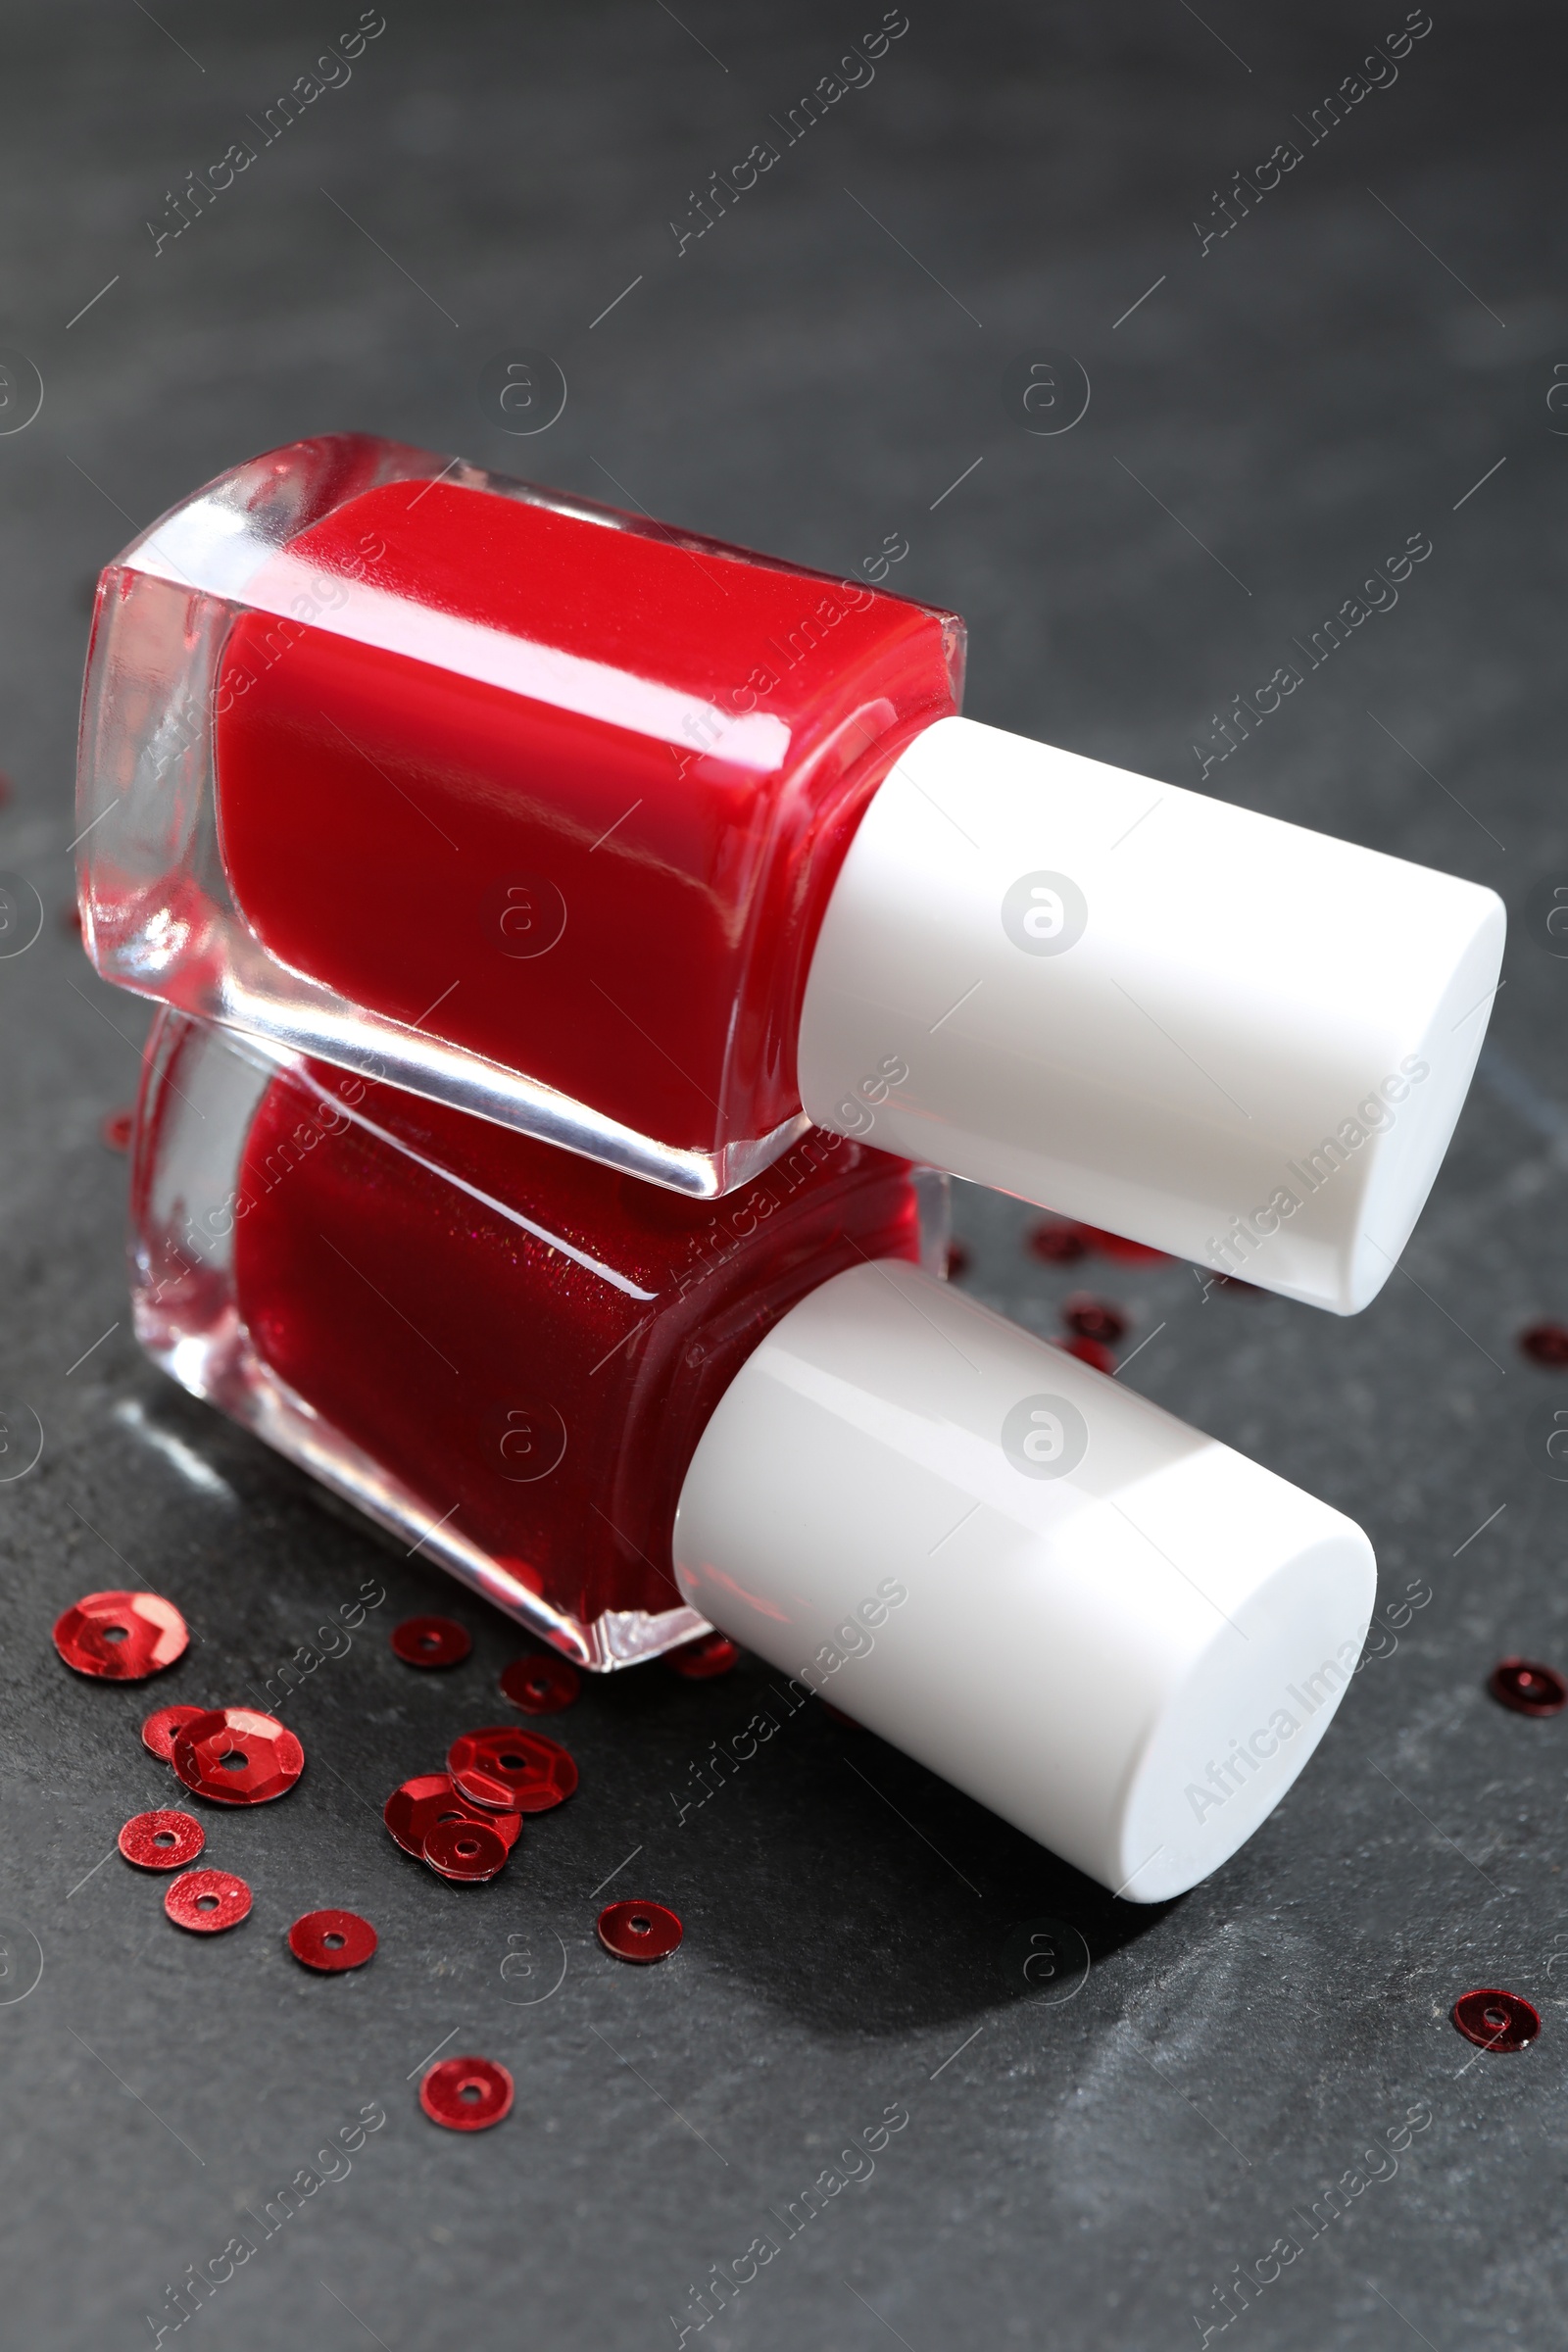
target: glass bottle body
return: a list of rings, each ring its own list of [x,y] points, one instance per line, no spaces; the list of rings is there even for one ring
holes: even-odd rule
[[[927,1256],[942,1249],[939,1182],[849,1140],[810,1130],[736,1198],[697,1202],[396,1088],[166,1010],[148,1042],[133,1165],[133,1292],[138,1338],[165,1368],[587,1667],[621,1666],[691,1638],[705,1622],[683,1603],[670,1570],[669,1532],[689,1457],[720,1395],[766,1331],[810,1290],[853,1263],[921,1253],[920,1198],[940,1204],[923,1233]]]
[[[963,631],[953,615],[364,436],[333,436],[256,459],[173,511],[103,575],[82,713],[83,937],[103,976],[340,1065],[371,1073],[701,1198],[741,1185],[805,1130],[794,1065],[799,1007],[820,917],[860,814],[903,748],[958,703]]]

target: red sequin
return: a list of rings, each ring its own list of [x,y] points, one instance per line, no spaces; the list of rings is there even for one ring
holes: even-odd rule
[[[574,1762],[563,1747],[539,1734],[508,1726],[492,1727],[461,1735],[448,1753],[448,1768],[458,1792],[485,1809],[535,1813],[553,1808],[575,1790],[578,1775]]]
[[[403,1621],[392,1630],[389,1640],[395,1654],[406,1663],[420,1668],[444,1668],[459,1663],[469,1655],[473,1643],[467,1630],[455,1620],[439,1615],[418,1615]]]
[[[157,1871],[182,1868],[196,1859],[205,1845],[205,1833],[200,1824],[182,1811],[159,1809],[134,1816],[123,1825],[117,1843],[122,1856],[138,1868]]]
[[[477,1806],[458,1792],[449,1775],[443,1772],[411,1779],[390,1795],[383,1810],[384,1823],[397,1843],[415,1858],[422,1858],[425,1838],[436,1822],[480,1821],[497,1831],[509,1849],[516,1842],[521,1827],[520,1815],[514,1811],[502,1812]]]
[[[664,1663],[685,1679],[710,1679],[732,1671],[739,1654],[736,1644],[716,1630],[664,1653]]]
[[[1082,1258],[1088,1251],[1085,1230],[1075,1223],[1053,1219],[1034,1226],[1025,1236],[1025,1246],[1031,1254],[1049,1264],[1070,1263]]]
[[[82,1675],[121,1681],[143,1680],[174,1663],[188,1647],[189,1632],[180,1612],[170,1601],[149,1592],[105,1592],[87,1594],[61,1615],[53,1629],[55,1647],[66,1664]]]
[[[243,1880],[227,1872],[214,1869],[190,1870],[172,1883],[165,1895],[165,1910],[172,1922],[189,1931],[206,1934],[217,1933],[235,1926],[248,1915],[252,1905],[252,1890]]]
[[[514,1660],[500,1677],[500,1688],[505,1698],[526,1713],[541,1714],[561,1711],[574,1702],[580,1691],[580,1676],[568,1661],[551,1653],[535,1653]]]
[[[1069,1331],[1077,1336],[1112,1346],[1125,1336],[1128,1326],[1126,1314],[1114,1304],[1100,1300],[1085,1293],[1073,1293],[1063,1303],[1060,1314]]]
[[[329,1908],[304,1915],[289,1928],[287,1939],[290,1952],[301,1964],[323,1973],[335,1973],[361,1967],[372,1957],[379,1941],[372,1924],[351,1911]]]
[[[509,1849],[506,1841],[487,1823],[465,1820],[433,1823],[426,1835],[421,1857],[439,1876],[457,1883],[481,1883],[495,1878],[506,1864]]]
[[[511,2111],[514,2089],[513,2077],[505,2067],[479,2056],[448,2058],[432,2068],[419,2084],[419,2100],[424,2113],[435,2123],[456,2131],[480,2131],[499,2123]]]
[[[121,1108],[105,1114],[99,1125],[100,1142],[107,1148],[118,1152],[127,1152],[130,1149],[134,1127],[134,1112],[132,1108]]]
[[[1494,1698],[1515,1711],[1532,1716],[1546,1716],[1560,1712],[1568,1701],[1568,1684],[1553,1668],[1515,1657],[1500,1660],[1489,1677],[1488,1690]]]
[[[1492,2052],[1511,2053],[1522,2049],[1540,2034],[1541,2018],[1532,2004],[1516,1994],[1501,1989],[1477,1989],[1460,1996],[1450,2013],[1454,2026],[1468,2040]]]
[[[296,1736],[273,1717],[250,1708],[230,1707],[208,1711],[176,1733],[171,1761],[177,1778],[196,1794],[223,1804],[245,1805],[270,1801],[287,1792],[299,1779],[304,1763],[304,1750]]]
[[[1544,1321],[1528,1328],[1520,1334],[1518,1344],[1522,1352],[1539,1364],[1547,1368],[1558,1369],[1568,1366],[1568,1327],[1558,1322]]]
[[[173,1740],[179,1731],[208,1710],[192,1705],[172,1705],[154,1711],[140,1727],[143,1745],[158,1759],[167,1763],[172,1762]]]
[[[615,1958],[638,1963],[650,1963],[663,1959],[675,1950],[683,1937],[682,1923],[676,1914],[664,1905],[649,1901],[621,1900],[605,1907],[597,1920],[596,1931],[603,1947]]]

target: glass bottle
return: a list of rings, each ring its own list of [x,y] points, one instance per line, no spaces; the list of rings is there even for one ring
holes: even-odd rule
[[[1316,1747],[1359,1656],[1376,1585],[1370,1544],[1344,1516],[958,1294],[921,1264],[920,1178],[904,1161],[816,1129],[724,1202],[697,1203],[486,1120],[168,1011],[147,1047],[133,1161],[133,1283],[137,1335],[167,1370],[586,1667],[630,1665],[715,1625],[768,1660],[783,1678],[738,1743],[751,1755],[815,1693],[894,1741],[1120,1894],[1160,1901],[1208,1875],[1265,1819]],[[925,1225],[927,1253],[944,1250],[939,1217]]]
[[[1386,1282],[1421,1210],[1461,1108],[1496,989],[1505,915],[1491,890],[957,716],[964,630],[953,614],[364,435],[307,441],[239,466],[171,512],[105,571],[84,696],[79,818],[84,944],[105,978],[701,1199],[740,1189],[815,1124],[1347,1314]]]

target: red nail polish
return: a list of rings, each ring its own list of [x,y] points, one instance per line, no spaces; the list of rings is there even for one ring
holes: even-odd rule
[[[701,1199],[739,1191],[814,1125],[1054,1207],[1111,1255],[1177,1253],[1343,1313],[1364,1306],[1387,1277],[1426,1197],[1471,1077],[1500,961],[1504,910],[1492,892],[957,716],[964,630],[954,614],[364,435],[307,441],[242,465],[173,510],[104,573],[88,658],[78,810],[85,946],[105,978]]]
[[[175,1377],[216,1397],[419,1547],[582,1662],[601,1667],[665,1648],[707,1631],[675,1587],[667,1542],[682,1476],[706,1415],[761,1334],[808,1291],[848,1265],[919,1250],[916,1194],[907,1165],[834,1136],[807,1135],[744,1194],[723,1203],[689,1200],[493,1124],[320,1064],[285,1072],[249,1060],[233,1034],[169,1015],[150,1049],[136,1169],[138,1330]],[[203,1156],[223,1136],[222,1169]]]
[[[924,1761],[1120,1894],[1155,1901],[1193,1885],[1235,1851],[1295,1781],[1360,1654],[1374,1587],[1370,1546],[1343,1516],[987,1310],[936,1275],[947,1233],[921,1234],[919,1172],[856,1141],[814,1131],[728,1201],[698,1202],[438,1102],[271,1050],[254,1037],[165,1011],[148,1043],[132,1167],[137,1335],[164,1367],[584,1666],[608,1670],[718,1632],[773,1668],[746,1736],[752,1749],[813,1693]],[[572,1792],[576,1767],[561,1744],[514,1722],[464,1733],[438,1775],[398,1791],[387,1817],[398,1842],[466,1868],[428,1818],[545,1811]],[[205,1794],[238,1794],[222,1744],[248,1728],[239,1709],[191,1725],[173,1747],[177,1772],[201,1734]],[[712,1791],[696,1777],[680,1807]]]
[[[238,989],[254,1025],[697,1194],[742,1182],[805,1126],[795,1076],[795,1030],[815,928],[858,819],[902,747],[957,705],[964,638],[955,615],[359,435],[278,451],[201,492],[106,576],[92,654],[93,761],[111,793],[122,789],[151,693],[169,704],[146,748],[159,764],[92,858],[92,933],[103,971],[202,1011]],[[176,782],[202,768],[202,809],[178,844],[168,833]]]

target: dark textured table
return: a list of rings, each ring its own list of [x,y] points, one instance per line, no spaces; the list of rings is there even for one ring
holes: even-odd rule
[[[1568,1660],[1563,1567],[1568,1385],[1518,1352],[1520,1327],[1567,1308],[1565,996],[1532,890],[1568,869],[1560,766],[1568,333],[1560,191],[1561,39],[1546,9],[1442,0],[1401,59],[1362,69],[1402,9],[927,6],[810,122],[791,114],[881,11],[651,1],[547,12],[386,2],[385,27],[282,128],[269,115],[352,9],[5,7],[3,342],[41,373],[42,412],[0,441],[5,517],[1,863],[39,894],[41,935],[0,966],[4,1682],[1,2027],[5,2343],[67,2352],[179,2340],[220,2351],[676,2346],[1035,2345],[1110,2352],[1192,2345],[1495,2352],[1560,2340],[1567,1718],[1527,1720],[1485,1695],[1498,1654]],[[753,1712],[761,1670],[690,1685],[658,1666],[591,1685],[562,1725],[583,1784],[492,1886],[451,1890],[391,1846],[382,1797],[488,1714],[515,1634],[438,1577],[322,1509],[305,1481],[141,1362],[124,1319],[124,1170],[98,1126],[131,1096],[144,1010],[94,981],[69,929],[72,746],[90,580],[135,526],[243,454],[345,425],[391,433],[844,572],[904,547],[888,583],[968,614],[971,714],[1477,878],[1503,892],[1516,924],[1483,1072],[1402,1269],[1353,1322],[1244,1292],[1203,1297],[1190,1268],[1039,1264],[1015,1203],[961,1192],[970,1289],[1045,1335],[1082,1283],[1129,1311],[1128,1381],[1361,1520],[1405,1624],[1364,1667],[1305,1779],[1237,1860],[1184,1900],[1148,1911],[1114,1901],[891,1749],[810,1707],[699,1807],[691,1770]],[[287,1706],[310,1761],[287,1802],[209,1824],[209,1856],[253,1882],[253,1917],[211,1942],[180,1936],[112,1841],[170,1784],[135,1734],[148,1705],[259,1689],[369,1578],[387,1597]],[[67,1675],[48,1629],[75,1594],[140,1576],[180,1604],[196,1639],[162,1683],[119,1690]],[[432,2129],[415,2099],[421,2060],[442,2046],[500,2058],[518,2082],[511,2121],[469,2138]],[[516,346],[553,354],[569,397],[547,434],[510,438],[480,406],[483,363]],[[662,1968],[623,1968],[592,1939],[603,1885],[673,1904],[686,1940]],[[361,1974],[308,1976],[280,1942],[297,1912],[336,1902],[373,1917],[381,1950]],[[1539,2006],[1541,2040],[1518,2056],[1474,2051],[1447,2018],[1465,1988],[1501,1984]],[[1028,433],[1007,399],[1036,355],[1071,353],[1092,394],[1069,430]],[[474,1656],[448,1676],[411,1673],[386,1646],[396,1617],[434,1606],[472,1625]],[[1314,662],[1313,635],[1415,533],[1433,545],[1397,594]],[[702,192],[765,140],[779,160],[722,215]],[[203,212],[177,191],[244,141],[256,159]],[[1302,683],[1259,722],[1225,713],[1291,662]],[[1056,1976],[1023,1978],[1017,1928],[1054,1936]],[[24,416],[31,378],[12,362],[0,424]],[[1079,380],[1055,361],[1058,422]]]

